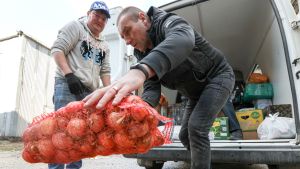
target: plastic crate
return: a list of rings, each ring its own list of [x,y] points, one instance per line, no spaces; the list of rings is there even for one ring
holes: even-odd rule
[[[243,97],[243,101],[245,102],[249,102],[256,99],[272,99],[273,97],[273,88],[271,83],[258,83],[256,84],[250,83],[246,85]]]

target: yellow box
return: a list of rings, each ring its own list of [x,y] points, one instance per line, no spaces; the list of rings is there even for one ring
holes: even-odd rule
[[[263,115],[262,110],[258,109],[254,109],[256,110],[252,110],[242,111],[236,112],[236,116],[239,122],[240,126],[243,132],[244,131],[256,131],[259,125],[263,120]]]

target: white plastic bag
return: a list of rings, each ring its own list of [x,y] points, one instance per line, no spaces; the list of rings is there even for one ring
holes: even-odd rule
[[[171,140],[179,140],[179,135],[181,127],[180,125],[174,125],[172,128],[170,135],[171,133]],[[164,129],[164,126],[159,126],[158,128],[162,133]]]
[[[294,120],[293,118],[283,117],[278,117],[279,113],[278,112],[274,114],[275,115],[269,114],[269,117],[266,117],[262,123],[259,126],[257,130],[258,136],[261,140],[278,139],[291,138],[295,138],[296,132]]]

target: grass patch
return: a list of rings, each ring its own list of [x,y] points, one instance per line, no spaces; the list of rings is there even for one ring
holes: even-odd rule
[[[23,149],[23,142],[17,139],[1,139],[0,142],[0,151],[19,151]]]

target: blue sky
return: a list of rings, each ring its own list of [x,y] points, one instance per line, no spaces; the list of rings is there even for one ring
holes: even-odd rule
[[[50,47],[55,39],[58,31],[61,27],[70,21],[85,15],[90,5],[95,0],[0,0],[0,19],[1,23],[0,34],[0,38],[6,37],[11,35],[16,34],[16,31],[21,30],[27,34],[40,41]],[[106,0],[102,0],[107,4],[109,8],[120,6],[124,7],[132,5],[137,6],[146,11],[151,5],[155,6],[159,6],[163,4],[173,0]]]

